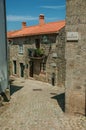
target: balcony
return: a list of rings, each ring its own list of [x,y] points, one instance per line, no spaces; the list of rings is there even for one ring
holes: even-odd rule
[[[28,55],[30,59],[38,59],[39,60],[44,58],[45,57],[44,52],[42,49],[34,49],[30,48],[32,49],[28,49]]]

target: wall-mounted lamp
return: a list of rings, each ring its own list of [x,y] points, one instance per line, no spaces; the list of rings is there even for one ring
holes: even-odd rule
[[[52,53],[52,57],[55,58],[57,58],[57,53]]]
[[[44,43],[47,43],[48,41],[48,39],[46,35],[44,35],[42,39]]]

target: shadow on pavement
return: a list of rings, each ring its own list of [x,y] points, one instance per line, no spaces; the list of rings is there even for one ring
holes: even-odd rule
[[[10,93],[11,95],[16,92],[23,88],[23,86],[19,86],[11,85],[10,88]]]
[[[65,112],[65,93],[60,93],[62,94],[56,95],[50,98],[57,100],[57,101],[63,112]],[[51,93],[51,94],[55,95],[52,93]]]

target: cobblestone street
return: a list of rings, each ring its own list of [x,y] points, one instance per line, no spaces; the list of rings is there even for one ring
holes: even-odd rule
[[[60,90],[56,88],[58,87],[54,87],[49,84],[33,80],[16,79],[13,83],[11,93],[11,99],[9,103],[4,103],[4,104],[0,109],[0,130],[86,130],[86,118],[82,116],[77,115],[77,116],[68,115],[63,112],[62,109],[64,110],[64,103],[61,110],[61,107],[58,105],[62,103],[63,103],[64,94],[61,94],[65,91],[64,90]],[[57,101],[58,99],[58,103]],[[60,103],[59,102],[60,100]]]

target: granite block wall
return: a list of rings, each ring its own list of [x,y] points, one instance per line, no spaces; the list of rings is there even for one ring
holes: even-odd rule
[[[66,88],[66,112],[68,113],[77,114],[81,114],[85,115],[86,103],[86,10],[85,12],[86,4],[86,0],[67,0],[66,3],[67,8],[66,13],[66,33],[69,32],[73,32],[71,33],[77,32],[78,36],[78,40],[73,40],[73,39],[68,41],[67,38],[68,37],[66,34],[66,50],[65,48],[66,55],[65,53],[66,61],[66,80],[65,84]],[[72,35],[71,37],[73,38]]]

